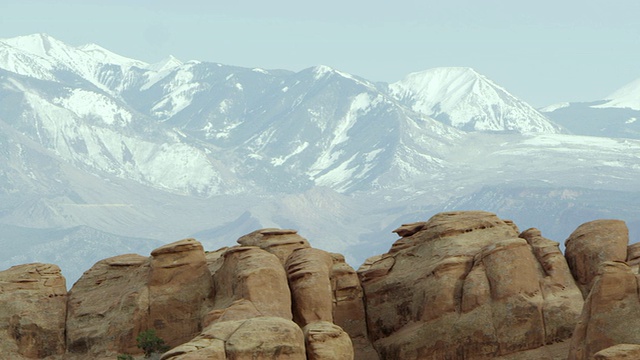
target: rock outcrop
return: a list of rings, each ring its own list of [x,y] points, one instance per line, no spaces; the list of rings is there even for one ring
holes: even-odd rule
[[[142,331],[146,330],[149,306],[149,291],[147,282],[149,270],[149,258],[133,254],[127,254],[99,261],[76,282],[69,293],[66,333],[67,348],[69,353],[87,356],[109,353],[135,353],[139,352],[135,338]]]
[[[211,290],[211,275],[208,268],[202,244],[193,239],[186,239],[160,247],[151,252],[150,270],[148,283],[149,293],[149,317],[147,323],[148,328],[156,329],[158,336],[164,339],[169,346],[173,347],[188,341],[202,330],[202,308],[209,297]]]
[[[47,264],[36,263],[16,266],[7,270],[0,272],[0,335],[0,357],[8,359],[39,359],[49,356],[63,354],[65,350],[65,325],[67,293],[65,281],[58,266]]]
[[[304,337],[302,330],[292,321],[277,317],[256,317],[251,319],[214,322],[202,331],[196,338],[169,351],[162,356],[161,360],[203,360],[207,359],[236,360],[270,359],[287,360],[306,360]]]
[[[596,353],[593,358],[595,360],[635,360],[640,359],[640,345],[636,344],[619,344],[614,346],[607,348]]]
[[[353,346],[349,335],[340,327],[330,322],[324,321],[316,321],[306,325],[303,329],[305,340],[307,360],[348,360],[354,358]]]
[[[636,243],[629,245],[627,248],[627,257],[626,261],[628,265],[632,268],[633,272],[637,274],[640,273],[640,243]]]
[[[623,262],[627,259],[628,231],[626,224],[622,221],[618,220],[595,220],[581,225],[573,232],[565,242],[566,251],[565,256],[584,298],[586,298],[592,286],[593,281],[599,270],[599,265],[606,261],[619,261]]]
[[[142,355],[135,338],[142,332],[152,328],[172,349],[161,356],[164,360],[237,359],[352,359],[551,360],[622,359],[640,358],[640,245],[628,243],[626,224],[613,220],[594,221],[582,225],[568,238],[566,256],[559,251],[559,244],[544,237],[535,227],[520,233],[515,224],[485,211],[439,213],[427,221],[403,225],[394,231],[401,236],[387,253],[368,259],[356,272],[340,255],[313,248],[295,230],[261,229],[239,238],[238,245],[207,253],[195,239],[181,240],[154,250],[149,257],[131,254],[101,260],[88,270],[67,293],[64,279],[55,265],[31,264],[14,267],[0,273],[0,358],[65,360],[112,359],[119,354]]]
[[[569,269],[556,244],[542,238],[537,230],[528,230],[519,237],[517,227],[511,221],[503,221],[493,214],[475,211],[442,213],[432,217],[428,222],[405,225],[395,231],[406,236],[396,242],[388,253],[370,260],[358,270],[365,293],[369,333],[381,359],[484,359],[539,347],[551,342],[560,341],[569,337],[582,307],[582,298],[579,290],[571,280]]]
[[[581,315],[579,321],[572,338],[569,360],[575,360],[591,359],[597,352],[618,344],[640,344],[640,290],[637,277],[625,262],[605,262],[600,264],[599,273],[586,300],[584,310]]]
[[[235,301],[237,310],[239,301],[244,301],[247,314],[256,313],[262,316],[272,316],[292,320],[291,296],[284,269],[276,256],[257,247],[249,246],[241,246],[228,249],[222,253],[220,260],[222,264],[213,274],[214,309],[208,316],[208,323],[215,318],[214,314],[228,312],[227,310]],[[247,319],[236,313],[234,319]],[[227,318],[231,315],[227,314]]]

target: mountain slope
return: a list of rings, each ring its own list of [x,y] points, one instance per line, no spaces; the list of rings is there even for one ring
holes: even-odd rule
[[[67,250],[107,257],[112,249],[100,241],[151,239],[166,242],[193,235],[202,236],[206,246],[232,245],[236,238],[253,227],[293,227],[327,250],[343,252],[354,266],[380,250],[378,240],[386,246],[393,240],[390,227],[402,222],[422,221],[448,204],[471,204],[482,196],[481,206],[494,206],[515,213],[514,207],[500,205],[514,201],[519,210],[546,204],[526,197],[521,206],[513,192],[487,199],[482,189],[516,183],[525,188],[542,183],[554,188],[585,188],[584,208],[594,207],[597,191],[618,190],[634,199],[640,184],[640,144],[635,140],[564,135],[545,117],[475,71],[463,68],[434,69],[411,75],[396,84],[379,84],[323,65],[296,72],[242,67],[195,61],[183,63],[172,57],[151,65],[114,54],[95,45],[72,47],[42,34],[0,41],[0,225],[34,230],[39,239],[24,239],[23,250],[36,251],[40,243],[49,250],[58,243]],[[87,235],[88,239],[61,242],[59,234],[68,231]],[[572,198],[556,198],[555,209],[571,207]],[[626,215],[631,223],[640,219],[640,212],[631,207]]]
[[[504,89],[470,68],[436,68],[420,72],[409,74],[406,78],[389,86],[391,94],[415,111],[430,116],[455,127],[467,130],[498,131],[510,130],[527,133],[534,132],[557,133],[560,129],[529,105],[513,96]]]
[[[588,102],[561,103],[545,107],[539,110],[544,114],[573,133],[583,135],[640,139],[640,92],[640,78],[615,91],[604,99],[596,101]]]
[[[625,108],[640,111],[640,78],[624,86],[614,92],[605,98],[606,102],[602,104],[594,105],[593,108]]]

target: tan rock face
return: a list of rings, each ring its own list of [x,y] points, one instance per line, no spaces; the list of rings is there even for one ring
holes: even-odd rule
[[[149,259],[139,255],[129,254],[110,258],[98,262],[77,281],[69,293],[66,337],[68,352],[90,356],[108,352],[125,353],[139,353],[135,338],[139,332],[146,330],[149,305],[149,297],[147,284],[149,271]]]
[[[543,309],[545,332],[545,343],[549,344],[570,338],[573,332],[576,318],[580,315],[582,308],[581,293],[576,290],[576,284],[564,256],[560,250],[558,243],[542,237],[540,231],[536,229],[529,229],[520,234],[530,245],[544,275],[540,284],[544,298]]]
[[[249,246],[241,246],[226,250],[220,257],[221,264],[213,275],[214,291],[214,310],[219,312],[229,307],[235,302],[241,300],[250,301],[251,305],[245,303],[245,308],[253,308],[262,316],[271,316],[280,317],[290,320],[292,319],[291,304],[291,297],[285,272],[278,258],[274,255],[257,247]]]
[[[199,335],[191,341],[173,349],[163,355],[161,360],[192,360],[201,359],[244,360],[263,359],[302,360],[306,359],[304,337],[302,330],[292,321],[277,317],[259,317],[251,319],[216,322],[208,327]]]
[[[202,330],[202,316],[201,309],[209,297],[212,287],[210,274],[202,245],[194,239],[187,239],[169,244],[152,251],[151,256],[149,278],[149,315],[147,327],[156,329],[158,336],[164,339],[169,346],[176,346],[190,340]]]
[[[331,283],[331,287],[333,294],[333,319],[334,323],[343,329],[350,336],[353,346],[355,359],[372,360],[378,359],[378,355],[372,345],[367,332],[365,308],[364,307],[363,290],[357,274],[353,268],[346,263],[344,257],[339,254],[331,254],[333,262],[330,275]]]
[[[640,273],[640,243],[636,243],[629,245],[627,248],[627,263],[633,270],[636,274]]]
[[[614,346],[607,348],[596,353],[593,358],[595,360],[635,360],[640,359],[640,345],[636,344],[619,344]]]
[[[3,335],[0,339],[0,357],[8,359],[30,358],[37,359],[64,353],[65,347],[64,336],[67,294],[65,280],[57,266],[48,264],[35,263],[13,267],[0,273],[0,331]]]
[[[299,235],[298,235],[296,230],[267,228],[255,231],[241,237],[237,241],[240,245],[247,246],[256,246],[273,254],[279,258],[282,265],[284,265],[291,253],[297,249],[310,247],[308,241]]]
[[[605,262],[600,265],[599,274],[595,279],[572,338],[569,359],[576,360],[589,359],[599,351],[618,344],[640,344],[640,304],[638,279],[629,266],[622,262]]]
[[[519,236],[516,225],[509,221],[503,221],[493,214],[484,212],[450,212],[436,215],[426,223],[401,231],[407,236],[397,241],[388,253],[369,261],[358,270],[365,293],[369,332],[381,358],[388,359],[484,359],[540,347],[546,343],[566,339],[575,324],[582,305],[582,298],[556,245],[541,237],[538,230],[532,229]]]
[[[625,261],[627,258],[628,230],[626,225],[623,221],[617,220],[596,220],[580,225],[568,238],[565,243],[566,250],[565,253],[566,258],[573,275],[582,293],[584,298],[586,298],[591,288],[593,280],[598,272],[599,265],[606,261]]]
[[[350,360],[354,359],[354,352],[352,343],[348,334],[340,327],[330,322],[322,321],[308,323],[303,329],[306,347],[307,360]]]
[[[312,322],[319,321],[324,321],[333,322],[333,294],[331,285],[330,274],[333,264],[333,260],[330,253],[318,249],[310,248],[305,248],[294,251],[289,257],[285,265],[294,305],[294,321],[302,327]]]

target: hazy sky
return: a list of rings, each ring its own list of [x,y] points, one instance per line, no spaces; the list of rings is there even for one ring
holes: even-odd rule
[[[586,101],[600,99],[627,83],[640,77],[640,0],[602,1],[548,0],[528,1],[464,0],[324,1],[278,0],[214,1],[116,0],[104,1],[0,0],[0,38],[44,32],[74,46],[93,42],[119,54],[149,62],[156,62],[171,54],[184,61],[194,59],[247,67],[280,68],[297,71],[312,66],[323,64],[376,81],[394,82],[409,73],[441,66],[468,66],[474,68],[522,99],[537,107],[564,101]]]

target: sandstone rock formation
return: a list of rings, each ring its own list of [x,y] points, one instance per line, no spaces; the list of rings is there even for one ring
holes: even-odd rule
[[[245,307],[253,308],[261,316],[273,316],[292,320],[291,296],[284,269],[276,256],[254,246],[241,246],[228,249],[222,253],[220,259],[221,265],[213,274],[214,313],[221,312],[237,301],[243,300],[252,304],[245,304]],[[241,319],[246,317],[235,316],[234,319]]]
[[[340,327],[330,322],[324,321],[316,321],[306,325],[303,329],[305,339],[307,360],[349,360],[354,358],[353,346],[349,335]]]
[[[625,262],[605,262],[600,265],[599,274],[595,279],[590,293],[586,300],[584,310],[581,315],[572,338],[569,359],[574,360],[590,359],[596,353],[602,350],[618,344],[640,344],[640,290],[637,277]]]
[[[333,295],[331,285],[330,274],[333,263],[333,259],[329,253],[318,249],[308,248],[304,248],[295,250],[288,258],[285,265],[294,303],[294,321],[303,327],[312,322],[319,321],[333,322]]]
[[[150,270],[148,283],[150,300],[147,327],[156,329],[158,336],[164,339],[169,346],[176,346],[190,340],[202,330],[202,316],[201,309],[209,297],[211,290],[211,275],[208,269],[202,245],[194,239],[186,239],[158,248],[151,252]]]
[[[301,328],[291,321],[277,317],[258,317],[249,319],[215,322],[204,329],[202,333],[192,340],[169,351],[162,356],[161,360],[198,360],[202,359],[239,360],[267,359],[298,360],[306,360],[304,338]]]
[[[68,353],[87,356],[105,353],[139,353],[135,339],[137,334],[146,329],[149,305],[149,293],[147,283],[149,268],[149,258],[138,255],[128,254],[106,259],[98,262],[77,281],[69,293],[67,322],[66,323],[66,337]]]
[[[288,258],[294,250],[301,248],[309,248],[310,246],[307,240],[297,234],[297,230],[268,228],[255,231],[241,237],[237,241],[240,245],[247,246],[257,246],[277,256],[283,265],[285,264]]]
[[[627,257],[626,261],[628,265],[632,268],[633,272],[637,274],[640,273],[640,243],[636,243],[629,245],[627,248]]]
[[[640,359],[640,345],[636,344],[619,344],[614,346],[607,348],[596,353],[593,358],[595,360],[633,360]]]
[[[582,224],[567,240],[567,257],[562,254],[557,243],[543,237],[539,230],[533,228],[520,233],[515,224],[484,211],[438,213],[428,221],[402,225],[395,232],[401,236],[387,253],[370,258],[356,272],[340,255],[313,248],[293,230],[261,229],[237,239],[240,245],[207,252],[195,239],[186,239],[154,249],[150,257],[128,254],[102,260],[86,272],[67,294],[63,276],[55,265],[29,264],[0,272],[0,335],[0,357],[20,360],[42,358],[51,360],[112,359],[123,353],[141,355],[135,340],[138,333],[151,328],[173,348],[161,357],[166,360],[233,359],[496,359],[505,360],[614,359],[637,358],[640,341],[640,245],[629,245],[625,224],[609,219]]]
[[[403,226],[395,231],[406,236],[396,242],[388,253],[370,260],[358,270],[365,293],[369,333],[382,359],[484,359],[539,347],[547,343],[563,340],[569,337],[582,307],[582,299],[557,246],[542,238],[537,230],[528,230],[519,237],[517,229],[511,221],[504,221],[490,213],[476,211],[441,213],[424,223],[416,223]]]
[[[627,258],[628,230],[625,223],[619,220],[595,220],[581,225],[573,232],[565,242],[566,251],[565,256],[584,298],[586,298],[591,288],[594,279],[598,271],[600,264],[606,261],[620,261],[624,262]]]
[[[366,321],[366,315],[363,297],[363,290],[356,272],[353,268],[346,263],[344,257],[339,254],[332,253],[333,264],[330,275],[332,294],[333,292],[333,322],[347,332],[351,339],[353,345],[355,359],[375,360],[379,358],[369,339]]]
[[[67,293],[65,281],[58,266],[47,264],[35,263],[13,267],[0,273],[0,335],[0,357],[8,359],[37,359],[64,353],[65,349],[65,341],[64,336]]]

